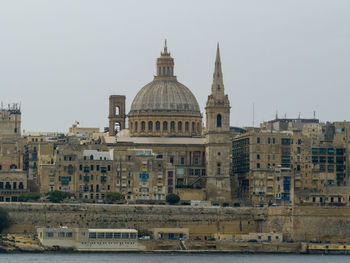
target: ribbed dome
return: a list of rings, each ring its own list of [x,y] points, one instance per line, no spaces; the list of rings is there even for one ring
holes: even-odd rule
[[[176,78],[157,78],[157,76],[154,80],[142,88],[135,97],[131,106],[130,113],[148,113],[175,112],[182,113],[192,115],[200,115],[200,111],[198,103],[195,97],[189,89],[185,86],[177,81]]]

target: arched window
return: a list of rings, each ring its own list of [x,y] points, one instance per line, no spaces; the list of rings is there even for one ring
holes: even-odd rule
[[[219,162],[217,165],[217,175],[220,176],[221,174],[221,165]]]
[[[2,165],[0,163],[0,170],[2,170]]]
[[[176,122],[172,121],[170,126],[170,130],[173,131],[175,130],[175,123]]]
[[[185,122],[185,131],[189,131],[189,122]]]
[[[218,114],[217,117],[217,127],[221,127],[222,125],[222,118],[221,114]]]
[[[94,159],[92,154],[91,156],[90,154],[90,160],[93,160]]]
[[[154,122],[150,121],[148,123],[148,130],[151,131],[153,130],[153,123]]]
[[[119,122],[116,122],[115,124],[114,131],[115,129],[115,134],[116,134],[121,130],[121,126]]]
[[[178,131],[182,131],[182,122],[178,122]]]
[[[160,131],[160,123],[158,120],[156,123],[156,131]]]
[[[17,166],[15,164],[11,164],[10,167],[10,169],[17,169]]]
[[[163,76],[165,76],[165,67],[163,67]]]
[[[120,115],[120,109],[118,105],[115,109],[115,115]]]
[[[161,74],[161,67],[159,67],[159,77]]]
[[[141,123],[141,130],[144,131],[145,131],[145,123],[143,120]]]
[[[139,130],[138,129],[138,122],[135,122],[135,131]]]
[[[192,122],[192,132],[196,131],[195,130],[195,124],[196,123]]]
[[[167,67],[167,76],[170,76],[170,69],[171,68]]]
[[[163,131],[167,131],[168,129],[168,125],[167,121],[164,121],[163,124]]]

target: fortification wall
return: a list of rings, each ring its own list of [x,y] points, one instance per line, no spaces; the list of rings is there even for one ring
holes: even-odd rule
[[[1,203],[0,206],[8,210],[14,223],[7,232],[14,233],[33,232],[35,226],[51,226],[90,227],[102,228],[106,227],[121,228],[126,227],[146,231],[156,227],[186,227],[190,229],[190,237],[209,237],[216,233],[226,234],[230,235],[253,232],[276,232],[283,233],[284,239],[298,241],[315,241],[350,242],[350,208],[345,207],[341,208],[299,207],[237,208],[174,206],[124,205],[74,204],[29,203]]]

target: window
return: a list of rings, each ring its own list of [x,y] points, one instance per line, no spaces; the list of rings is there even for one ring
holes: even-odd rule
[[[165,67],[163,67],[163,76],[165,76]]]
[[[271,142],[271,138],[268,138],[268,144],[272,143]]]
[[[222,125],[222,118],[221,114],[218,114],[217,117],[217,127],[221,127]]]
[[[275,144],[275,138],[273,138],[273,144]]]
[[[46,232],[46,237],[48,238],[52,238],[54,235],[54,233],[52,232]]]
[[[151,131],[153,130],[153,123],[154,122],[150,121],[148,123],[148,130]]]
[[[160,123],[158,120],[156,123],[156,131],[160,131]]]
[[[257,168],[260,168],[260,163],[257,163]]]
[[[178,131],[182,131],[182,122],[178,122]]]
[[[144,131],[145,131],[145,123],[143,120],[141,123],[141,130]]]
[[[163,123],[163,131],[166,131],[168,128],[168,124],[165,120]]]
[[[159,75],[161,75],[161,67],[159,67]]]
[[[173,164],[174,162],[174,157],[170,157],[170,163]]]
[[[195,130],[195,124],[196,123],[192,122],[192,132],[196,131]]]
[[[260,160],[260,154],[257,154],[257,160]]]
[[[189,131],[189,122],[185,122],[185,131]]]
[[[173,131],[175,130],[175,123],[173,120],[170,125],[170,130]]]
[[[260,137],[257,137],[257,144],[260,144]]]
[[[135,131],[139,130],[138,129],[138,122],[135,122]]]
[[[171,68],[167,67],[167,76],[170,76],[170,69]]]
[[[185,158],[183,157],[181,157],[181,164],[184,165],[185,163]]]
[[[199,164],[199,159],[200,158],[196,157],[194,159],[194,164],[197,165]]]

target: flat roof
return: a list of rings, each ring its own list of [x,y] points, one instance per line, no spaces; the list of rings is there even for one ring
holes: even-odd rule
[[[117,137],[117,143],[120,142],[131,142],[137,144],[180,144],[199,145],[204,145],[205,143],[205,138],[201,137],[202,138],[181,137]]]
[[[135,229],[88,229],[89,232],[137,232],[137,230]]]

